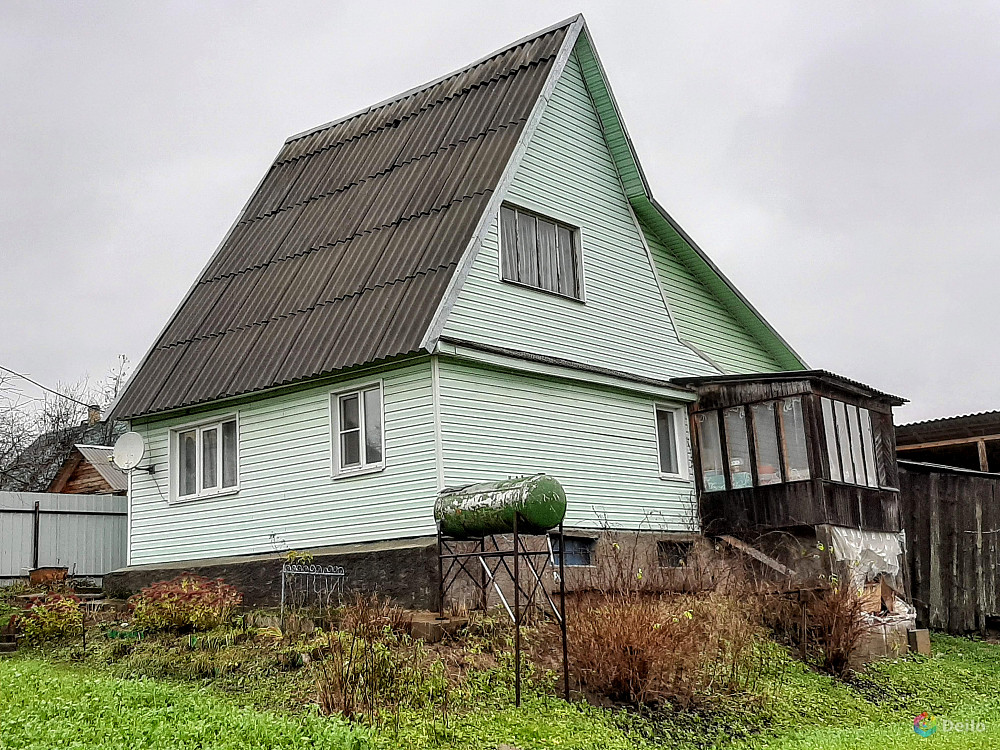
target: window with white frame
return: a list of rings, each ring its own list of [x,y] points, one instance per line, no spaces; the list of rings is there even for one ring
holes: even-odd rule
[[[680,451],[680,447],[683,443],[683,419],[682,412],[675,408],[657,405],[655,410],[659,465],[661,475],[678,477],[683,475]]]
[[[579,233],[577,229],[548,218],[507,205],[503,205],[500,214],[501,275],[505,280],[582,301],[583,293],[581,262],[579,248]]]
[[[175,496],[180,499],[210,496],[235,490],[238,485],[238,432],[237,419],[233,417],[194,426],[178,428],[172,432],[174,476],[176,477],[174,491]]]
[[[357,389],[333,394],[331,406],[333,417],[333,466],[335,475],[340,475],[380,470],[384,465],[384,447],[382,397],[382,384],[381,382]]]

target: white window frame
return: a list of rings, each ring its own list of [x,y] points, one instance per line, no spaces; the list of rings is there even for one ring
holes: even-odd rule
[[[504,201],[497,212],[496,219],[497,243],[497,277],[503,283],[530,290],[580,304],[586,304],[586,293],[583,232],[581,227],[541,211],[521,205]],[[503,208],[507,208],[536,217],[563,227],[571,231],[574,239],[579,296],[571,296],[519,281],[505,278],[503,270],[503,246],[501,222],[501,212]]]
[[[661,479],[670,480],[689,480],[689,458],[685,449],[687,445],[687,408],[678,405],[658,402],[653,404],[653,432],[656,444],[657,470]],[[674,444],[676,456],[677,473],[671,473],[661,471],[662,461],[657,411],[672,411],[674,418]]]
[[[183,503],[203,499],[234,495],[240,491],[241,479],[240,462],[240,440],[241,428],[239,411],[219,417],[183,424],[171,428],[169,434],[169,466],[170,486],[168,503]],[[188,495],[180,495],[181,479],[180,434],[197,430],[196,445],[196,493]],[[236,422],[236,485],[229,487],[222,487],[223,456],[222,425],[229,422]],[[217,462],[217,487],[202,489],[203,455],[202,434],[213,429],[218,429]]]
[[[331,476],[335,479],[380,472],[386,467],[386,430],[384,385],[382,379],[332,391],[329,398],[331,449]],[[340,398],[356,394],[359,398],[360,465],[345,468],[341,467],[340,444]],[[377,463],[367,463],[365,434],[366,430],[364,411],[363,393],[378,387],[381,424],[381,461]]]

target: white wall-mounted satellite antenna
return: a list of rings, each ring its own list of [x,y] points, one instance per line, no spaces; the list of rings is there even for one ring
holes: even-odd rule
[[[145,453],[145,444],[141,435],[135,432],[127,432],[120,436],[115,443],[112,454],[113,463],[124,471],[130,471],[137,468]],[[154,466],[142,467],[143,470],[153,473]]]

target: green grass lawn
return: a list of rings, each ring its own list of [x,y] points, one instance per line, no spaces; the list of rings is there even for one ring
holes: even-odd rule
[[[282,750],[296,748],[320,748],[331,750],[364,747],[361,735],[341,722],[309,715],[283,716],[240,707],[205,687],[171,684],[153,680],[128,680],[102,676],[72,666],[54,665],[38,659],[14,658],[0,661],[0,747],[4,750],[50,750],[57,748],[116,750],[166,750],[212,748],[240,750]]]
[[[493,750],[503,744],[526,750],[561,747],[570,750],[627,750],[647,748],[754,750],[952,748],[966,750],[1000,748],[1000,646],[957,638],[935,637],[935,656],[876,663],[849,685],[810,671],[776,646],[772,669],[757,686],[762,701],[724,701],[716,711],[698,714],[671,711],[651,719],[579,703],[567,704],[538,690],[528,690],[523,708],[513,709],[508,675],[489,671],[473,676],[446,715],[413,711],[386,721],[379,732],[348,727],[341,721],[319,717],[313,712],[288,713],[253,709],[249,692],[224,695],[206,680],[188,682],[122,679],[89,665],[57,664],[33,654],[0,661],[0,749],[59,748],[242,748],[450,748],[454,750]],[[913,732],[913,717],[926,710],[942,720],[986,723],[983,733],[941,729],[926,740]]]

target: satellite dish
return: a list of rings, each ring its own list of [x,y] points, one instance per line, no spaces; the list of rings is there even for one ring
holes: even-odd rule
[[[135,432],[127,432],[118,438],[113,448],[112,459],[116,466],[127,471],[136,468],[143,458],[145,451],[145,445],[142,436]]]

